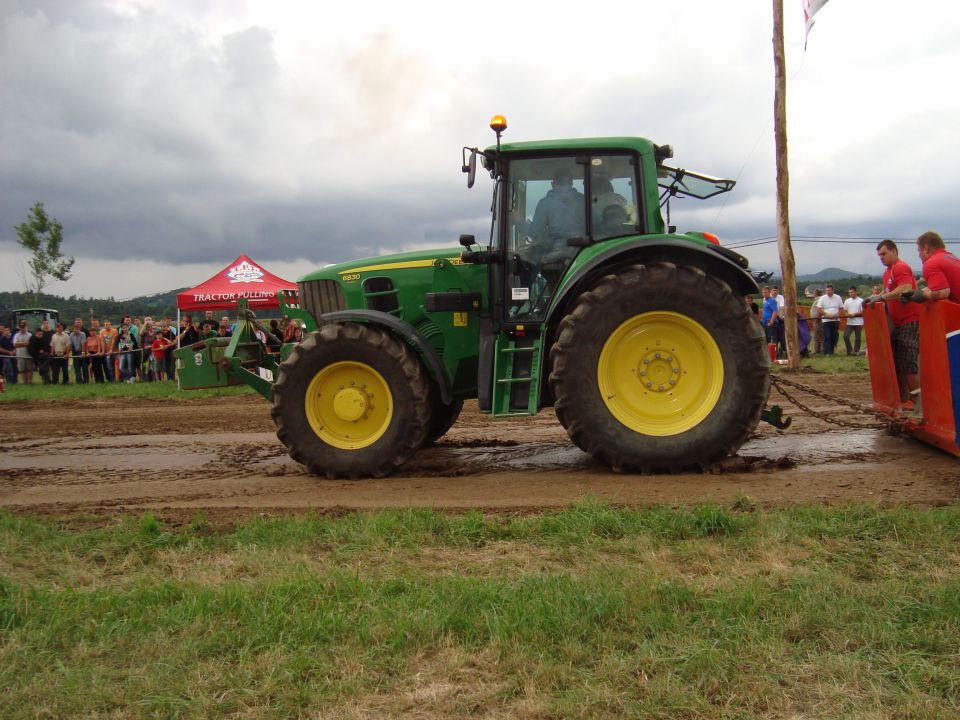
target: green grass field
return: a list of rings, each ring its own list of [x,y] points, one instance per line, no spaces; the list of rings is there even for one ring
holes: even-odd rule
[[[152,515],[113,520],[32,518],[0,513],[0,714],[3,718],[140,717],[181,718],[462,718],[957,718],[960,708],[960,508],[801,507],[771,512],[756,510],[745,498],[731,507],[620,509],[588,500],[564,510],[525,516],[455,515],[423,510],[347,514],[340,517],[255,517],[231,527],[213,527],[199,514],[190,526],[171,528]]]
[[[828,373],[868,373],[868,359],[864,356],[847,356],[842,353],[829,356],[816,355],[801,359],[801,367],[819,372]]]
[[[166,398],[187,401],[207,397],[231,395],[256,394],[249,386],[243,385],[211,389],[184,391],[178,390],[176,382],[148,382],[131,384],[121,383],[86,384],[82,385],[71,382],[67,385],[43,385],[37,381],[29,385],[21,383],[7,385],[4,393],[0,394],[0,403],[21,403],[37,401],[77,400],[101,398]]]

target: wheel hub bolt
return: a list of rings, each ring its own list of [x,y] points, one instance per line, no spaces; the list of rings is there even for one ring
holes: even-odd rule
[[[642,386],[656,392],[671,392],[678,383],[683,373],[678,358],[671,352],[665,352],[647,348],[643,357],[639,358],[641,362],[631,371],[638,374]]]

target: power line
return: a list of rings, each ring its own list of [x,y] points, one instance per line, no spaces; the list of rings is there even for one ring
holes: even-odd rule
[[[829,244],[870,244],[887,239],[897,242],[909,243],[914,241],[914,238],[866,237],[820,236],[805,236],[793,235],[790,242],[824,243]],[[750,240],[738,241],[727,244],[731,249],[749,247],[773,243],[778,240],[774,235]],[[960,238],[944,238],[944,244],[960,244]]]

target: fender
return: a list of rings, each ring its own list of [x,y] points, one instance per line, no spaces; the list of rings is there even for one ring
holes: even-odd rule
[[[760,292],[756,282],[747,270],[748,260],[732,250],[710,244],[706,245],[674,236],[669,238],[661,237],[628,241],[598,253],[585,261],[568,276],[551,304],[547,319],[547,327],[554,327],[578,294],[585,281],[618,267],[637,262],[662,262],[688,263],[724,280],[740,295]]]
[[[337,322],[352,321],[383,326],[412,345],[427,365],[439,386],[442,402],[446,405],[453,403],[449,377],[437,351],[415,327],[394,316],[380,311],[365,309],[337,311],[321,315],[320,322]]]
[[[629,240],[599,252],[578,265],[576,259],[574,271],[565,278],[562,286],[551,303],[544,326],[545,332],[545,349],[551,346],[555,330],[575,300],[591,280],[625,266],[639,262],[663,262],[685,263],[698,267],[730,284],[734,291],[742,295],[759,292],[756,281],[747,270],[748,260],[731,249],[709,244],[703,244],[675,236],[661,236],[652,238]],[[549,383],[542,383],[540,394],[540,407],[552,405],[553,400],[549,391]],[[545,376],[549,369],[549,352],[544,352],[541,358],[541,375]],[[589,251],[589,246],[583,250]]]

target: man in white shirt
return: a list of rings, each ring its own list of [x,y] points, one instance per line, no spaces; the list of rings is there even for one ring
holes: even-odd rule
[[[18,332],[14,336],[14,345],[19,371],[22,376],[22,381],[28,384],[32,383],[32,379],[35,366],[34,362],[29,353],[28,348],[31,335],[26,319],[19,322]]]
[[[52,384],[58,384],[58,378],[62,375],[62,384],[68,384],[69,380],[68,375],[69,363],[72,347],[71,341],[69,336],[65,331],[63,323],[56,323],[56,332],[51,336],[50,347],[52,374]]]
[[[851,286],[848,291],[849,297],[843,304],[844,314],[847,319],[845,331],[843,336],[847,355],[859,355],[864,322],[863,315],[863,299],[858,296],[858,292],[856,287]],[[850,339],[851,334],[855,335],[854,347],[852,349]]]
[[[824,340],[824,356],[833,355],[839,338],[839,316],[844,304],[839,296],[835,295],[833,285],[826,285],[825,294],[818,299],[817,306],[821,311]]]

